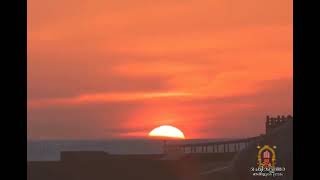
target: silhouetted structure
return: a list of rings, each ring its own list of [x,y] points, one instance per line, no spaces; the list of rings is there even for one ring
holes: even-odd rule
[[[273,117],[267,116],[266,119],[266,134],[268,134],[275,129],[289,121],[293,120],[293,117],[291,115],[285,116],[281,115],[283,116],[278,115],[277,117]]]
[[[257,140],[261,137],[259,136],[255,137],[253,137],[244,139],[234,140],[224,141],[220,141],[204,143],[191,143],[185,144],[187,143],[181,144],[175,144],[167,145],[166,148],[167,148],[164,152],[170,153],[171,152],[180,151],[186,153],[224,153],[237,152],[247,147],[250,142],[258,141]]]
[[[238,152],[241,150],[246,148],[250,142],[256,142],[260,139],[263,138],[263,135],[259,136],[257,136],[249,138],[234,140],[226,141],[221,141],[205,143],[191,143],[185,144],[187,143],[179,144],[172,144],[164,146],[164,152],[168,153],[172,152],[176,152],[179,151],[185,153],[221,153]],[[284,124],[289,121],[293,121],[293,117],[290,115],[286,116],[282,115],[282,116],[278,115],[277,117],[273,117],[267,116],[266,119],[266,134],[270,134],[274,129],[276,129]]]
[[[99,161],[107,160],[109,157],[109,153],[102,151],[63,151],[60,153],[60,157],[61,161],[72,161],[81,160],[94,161],[101,160]]]
[[[256,144],[249,147],[244,151],[242,151],[238,154],[234,158],[232,167],[229,174],[233,177],[228,178],[228,180],[263,180],[261,179],[287,180],[298,179],[293,177],[293,122],[290,117],[288,121],[282,125],[271,131],[265,136],[261,140],[258,145],[268,145],[276,147],[276,167],[285,167],[285,171],[283,176],[273,177],[253,176],[252,172],[248,171],[249,167],[257,167],[257,154],[258,150]]]

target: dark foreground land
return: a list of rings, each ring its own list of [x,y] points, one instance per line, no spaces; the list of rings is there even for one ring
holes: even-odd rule
[[[271,133],[264,136],[257,142],[253,143],[246,149],[237,153],[233,152],[223,153],[200,153],[186,154],[175,160],[169,160],[164,157],[167,155],[111,155],[101,152],[72,152],[61,154],[61,161],[43,162],[28,162],[28,180],[121,180],[210,180],[243,180],[266,179],[271,179],[292,180],[292,121],[276,129]],[[256,166],[257,158],[257,145],[268,144],[272,146],[277,146],[277,165],[283,166],[287,169],[283,177],[253,177],[249,167]]]
[[[193,154],[187,155],[178,160],[158,160],[164,155],[136,155],[122,156],[106,155],[106,157],[102,159],[67,159],[55,162],[28,162],[28,180],[98,180],[102,179],[123,180],[141,180],[145,179],[160,180],[165,179],[170,180],[199,179],[199,174],[205,170],[210,170],[211,168],[225,166],[234,157],[234,153],[228,153],[220,154],[217,153],[213,154]]]

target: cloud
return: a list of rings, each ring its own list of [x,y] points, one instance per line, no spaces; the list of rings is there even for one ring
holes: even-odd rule
[[[71,105],[92,104],[110,102],[116,102],[131,101],[144,100],[158,98],[180,97],[183,97],[192,96],[192,94],[183,92],[155,92],[151,93],[105,93],[85,94],[74,97],[64,98],[53,98],[34,100],[29,100],[28,107],[31,108],[40,108],[46,106],[57,106],[61,105],[66,106]]]
[[[182,98],[170,97],[160,94],[156,97],[144,99],[145,95],[139,101],[108,101],[101,103],[85,103],[81,105],[66,105],[58,104],[34,108],[29,108],[28,113],[29,136],[36,138],[52,139],[57,138],[77,139],[86,138],[99,138],[99,139],[136,137],[145,138],[148,132],[155,127],[165,124],[170,124],[179,127],[185,133],[188,138],[202,138],[213,137],[217,138],[234,137],[245,137],[254,136],[264,132],[264,121],[266,115],[292,114],[292,78],[265,81],[259,82],[260,90],[250,94],[239,96],[217,97],[187,96]],[[148,97],[152,97],[149,93]]]

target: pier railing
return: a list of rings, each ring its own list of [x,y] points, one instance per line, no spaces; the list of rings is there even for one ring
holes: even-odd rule
[[[198,143],[187,143],[173,144],[169,144],[165,145],[164,150],[165,153],[173,152],[194,153],[222,153],[233,152],[237,152],[248,147],[249,143],[254,142],[255,142],[261,138],[261,136],[258,136],[249,138],[233,140],[218,141],[214,142]]]

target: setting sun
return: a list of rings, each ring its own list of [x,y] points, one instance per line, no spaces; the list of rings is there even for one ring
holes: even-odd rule
[[[149,136],[158,137],[164,137],[177,138],[184,139],[185,137],[182,131],[175,127],[168,125],[162,125],[164,126],[160,126],[152,130],[149,134]]]

